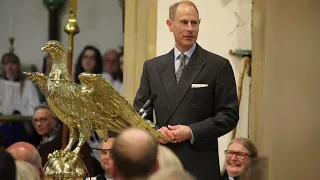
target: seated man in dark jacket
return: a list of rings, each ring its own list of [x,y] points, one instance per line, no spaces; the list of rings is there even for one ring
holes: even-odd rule
[[[49,106],[43,105],[39,105],[35,110],[33,117],[33,122],[36,130],[39,135],[42,136],[42,139],[39,146],[38,147],[39,152],[41,156],[43,167],[46,164],[49,153],[53,153],[56,150],[60,150],[62,147],[62,132],[61,128],[62,124],[57,118],[51,110]],[[94,175],[93,174],[92,162],[91,151],[92,151],[90,147],[86,144],[82,147],[81,152],[82,158],[88,170],[90,176]]]

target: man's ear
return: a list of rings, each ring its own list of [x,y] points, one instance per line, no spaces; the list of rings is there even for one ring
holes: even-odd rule
[[[114,177],[114,180],[116,176],[117,178],[117,169],[116,169],[114,161],[113,161],[111,158],[109,162],[110,164],[110,170],[109,171],[112,177]]]
[[[40,169],[39,167],[39,171],[40,179],[43,180],[44,180],[45,175],[44,174],[44,170],[42,166]]]
[[[60,120],[56,117],[52,117],[52,123],[53,127],[56,127],[58,125],[59,121]]]
[[[160,168],[159,160],[157,160],[153,170],[152,173],[152,174],[158,171]]]
[[[172,32],[173,26],[173,21],[169,19],[168,20],[167,18],[166,23],[169,28],[170,32]]]

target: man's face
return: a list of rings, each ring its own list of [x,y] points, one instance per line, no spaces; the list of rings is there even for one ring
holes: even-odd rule
[[[173,20],[168,19],[167,24],[171,32],[173,32],[176,44],[176,47],[181,51],[187,51],[196,41],[198,36],[199,28],[200,21],[199,16],[195,8],[191,5],[181,3],[176,10],[176,12]]]
[[[103,71],[106,72],[110,73],[117,72],[118,70],[118,55],[117,53],[113,51],[109,51],[104,54],[104,62],[103,67],[104,65]]]
[[[49,109],[43,108],[36,110],[33,117],[34,121],[34,125],[36,130],[39,135],[44,136],[50,134],[53,130],[57,123],[57,120],[53,118],[52,113]]]
[[[101,155],[100,156],[100,163],[102,167],[107,173],[108,175],[110,171],[110,169],[112,166],[111,154],[110,153],[114,143],[115,139],[116,138],[109,138],[107,142],[101,143],[101,149],[104,149],[100,151]]]

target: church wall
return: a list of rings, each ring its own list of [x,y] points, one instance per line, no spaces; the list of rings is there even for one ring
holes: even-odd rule
[[[15,51],[19,56],[23,64],[37,64],[38,70],[41,71],[43,58],[45,53],[41,51],[41,47],[48,41],[48,11],[41,1],[37,0],[0,0],[0,20],[1,24],[0,43],[0,53],[2,54],[8,51],[9,44],[8,39],[10,28],[10,13],[13,17],[13,33],[15,37]],[[118,0],[111,1],[99,0],[92,1],[84,0],[78,0],[78,13],[77,18],[80,29],[80,33],[75,36],[74,51],[74,56],[73,63],[76,63],[76,60],[83,47],[88,44],[98,47],[102,53],[111,48],[117,48],[123,44],[122,11]],[[67,1],[61,12],[61,23],[60,38],[67,49],[68,38],[67,34],[63,32],[63,28],[67,24],[68,12],[68,1]]]
[[[319,34],[320,28],[320,1],[310,0],[301,1],[283,0],[254,0],[253,39],[253,59],[252,90],[251,106],[253,107],[250,112],[256,128],[252,128],[251,134],[261,154],[269,158],[269,180],[296,179],[318,179],[318,167],[320,146],[319,139],[320,135],[319,126],[319,103],[320,99],[319,92],[319,71],[320,64],[319,57],[319,46],[320,38]]]
[[[47,10],[41,1],[35,0],[24,0],[20,1],[14,0],[2,0],[0,3],[0,21],[1,25],[0,36],[0,53],[1,55],[9,51],[9,43],[8,39],[10,35],[13,35],[15,38],[14,44],[15,52],[19,57],[22,64],[27,65],[39,63],[38,69],[41,70],[42,65],[42,61],[44,54],[41,50],[42,45],[46,43],[48,36],[48,22],[48,14]]]
[[[199,45],[212,52],[229,59],[232,65],[237,83],[238,84],[239,79],[241,59],[240,58],[229,54],[229,50],[238,48],[245,49],[251,49],[251,12],[252,4],[251,0],[244,0],[240,1],[236,0],[223,0],[219,1],[197,0],[193,0],[199,11],[201,20],[198,41]],[[157,34],[157,56],[168,52],[174,47],[174,39],[166,24],[166,21],[168,17],[169,6],[176,2],[175,0],[167,0],[165,1],[158,1],[158,11]],[[248,108],[249,94],[250,76],[245,75],[243,84],[242,97],[240,108],[240,120],[238,124],[237,135],[235,136],[248,137]],[[231,133],[219,138],[219,145],[220,165],[222,169],[225,160],[224,151],[231,139]],[[235,30],[238,22],[242,25]],[[240,17],[240,21],[236,18]]]

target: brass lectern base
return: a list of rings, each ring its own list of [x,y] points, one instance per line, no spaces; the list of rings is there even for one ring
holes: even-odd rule
[[[51,154],[49,154],[47,163],[46,163],[44,168],[45,174],[45,180],[81,180],[85,179],[88,175],[88,172],[86,167],[83,161],[79,156],[72,152],[64,153],[60,150],[56,150]]]

